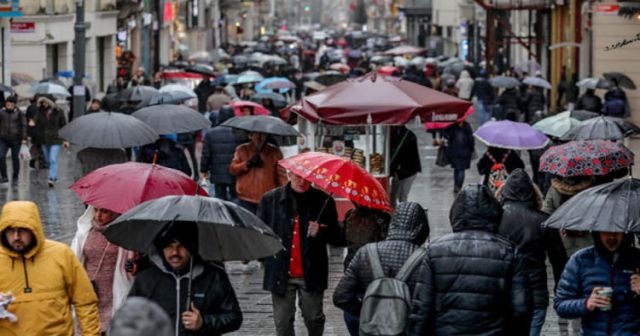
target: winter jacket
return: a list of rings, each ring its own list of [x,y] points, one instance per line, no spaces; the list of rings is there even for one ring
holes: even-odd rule
[[[255,145],[250,142],[238,146],[235,150],[235,152],[229,168],[230,173],[236,177],[236,191],[239,199],[254,203],[258,203],[264,194],[273,189],[286,184],[287,180],[285,171],[277,162],[284,157],[279,148],[267,143],[262,148],[260,152],[260,156],[263,162],[262,166],[249,168],[246,163],[258,152]]]
[[[579,97],[576,106],[576,110],[585,110],[600,113],[602,109],[602,102],[601,98],[597,96],[592,92],[590,93],[587,91],[586,93]]]
[[[0,219],[0,231],[2,235],[0,249],[0,292],[12,292],[16,300],[8,306],[7,310],[16,315],[19,320],[14,324],[5,319],[0,320],[0,335],[18,336],[29,335],[41,335],[74,336],[74,318],[72,314],[71,304],[83,336],[100,336],[100,320],[98,310],[98,301],[88,276],[82,265],[67,245],[46,239],[37,207],[34,203],[25,201],[16,201],[5,204]],[[4,232],[9,227],[29,229],[35,238],[35,246],[24,254],[19,254],[10,249]]]
[[[290,264],[294,222],[294,203],[297,204],[299,221],[300,243],[305,286],[308,291],[322,293],[328,286],[328,265],[327,244],[340,244],[342,240],[337,220],[337,214],[335,202],[329,195],[312,187],[306,193],[298,194],[293,192],[289,183],[266,193],[258,205],[257,214],[281,239],[284,249],[272,257],[264,258],[264,274],[263,289],[281,296],[285,295],[289,277],[288,273]],[[317,220],[321,224],[327,225],[315,238],[307,237],[308,222]],[[318,220],[318,216],[326,201],[326,206]]]
[[[202,142],[202,154],[200,172],[208,172],[211,184],[234,184],[236,180],[229,170],[229,166],[233,158],[236,148],[238,144],[234,135],[230,128],[221,126],[217,126],[207,132]],[[233,111],[229,109],[222,109],[218,117],[220,123],[227,120],[233,116]]]
[[[495,234],[502,212],[500,205],[491,194],[487,187],[476,183],[465,187],[457,196],[451,209],[450,216],[453,232],[434,241],[430,244],[426,261],[421,267],[421,272],[413,296],[412,312],[410,318],[409,335],[528,335],[532,308],[531,291],[529,285],[524,261],[514,245],[505,239]]]
[[[392,176],[396,176],[400,179],[404,179],[414,175],[422,171],[418,146],[416,136],[412,131],[402,125],[402,131],[391,138],[391,149],[392,156],[390,166],[390,171]]]
[[[606,116],[622,118],[627,118],[630,114],[628,103],[625,92],[621,89],[617,87],[614,87],[605,94],[605,101],[603,107],[603,114]]]
[[[36,130],[37,138],[42,140],[42,144],[49,145],[60,145],[64,141],[58,136],[58,132],[67,122],[63,111],[59,108],[51,101],[46,98],[42,97],[38,101],[38,106],[42,101],[47,100],[51,107],[47,109],[40,108],[34,119]]]
[[[449,160],[450,164],[453,169],[469,169],[471,160],[475,149],[475,141],[473,136],[473,132],[469,123],[465,121],[460,124],[457,123],[448,127],[443,130],[443,136],[448,142],[446,149],[446,153]]]
[[[542,202],[542,196],[524,170],[516,169],[509,177],[503,187],[498,191],[499,197],[503,204],[503,216],[497,233],[515,244],[525,261],[532,291],[533,291],[534,308],[547,308],[549,297],[547,286],[547,274],[545,260],[545,252],[549,257],[554,271],[554,275],[558,280],[567,259],[565,250],[557,230],[543,229],[542,224],[549,216],[539,210]]]
[[[508,174],[509,174],[514,170],[518,168],[524,169],[525,167],[523,162],[519,156],[516,151],[493,147],[488,147],[487,151],[483,155],[477,163],[477,167],[479,175],[484,175],[483,183],[486,184],[488,183],[488,177],[491,172],[491,169],[494,163],[490,158],[488,154],[492,156],[497,163],[503,162],[504,156],[509,152],[504,162],[505,168]]]
[[[552,178],[551,185],[545,197],[542,209],[542,211],[548,214],[551,214],[572,196],[592,186],[592,183],[590,179],[577,180],[571,179],[564,179]]]
[[[540,120],[544,115],[545,111],[546,99],[541,89],[533,87],[533,89],[528,91],[524,99],[525,122],[532,124]]]
[[[211,81],[202,81],[194,90],[198,98],[198,112],[207,112],[207,102],[209,97],[214,93],[215,89]]]
[[[4,108],[0,110],[0,139],[7,140],[27,140],[27,122],[25,114],[17,107],[10,111]]]
[[[160,138],[155,143],[142,146],[140,152],[140,162],[151,163],[156,163],[162,166],[178,170],[191,177],[192,172],[183,149],[176,144],[173,140],[166,138]]]
[[[348,268],[349,264],[359,249],[366,244],[385,240],[387,236],[391,217],[389,214],[380,210],[375,210],[364,207],[357,206],[346,211],[343,227],[344,243],[347,247],[347,251],[343,263],[344,271]]]
[[[394,277],[412,253],[425,241],[429,234],[428,221],[425,212],[419,204],[411,202],[405,202],[399,204],[390,224],[388,238],[382,242],[372,243],[376,246],[385,276]],[[345,273],[336,288],[333,295],[333,301],[336,306],[354,315],[359,316],[362,303],[361,299],[370,283],[374,280],[367,250],[363,246],[355,255]],[[418,279],[418,272],[415,270],[407,282],[412,291]]]
[[[460,77],[455,85],[458,90],[458,98],[469,100],[471,100],[474,83],[474,81],[466,70],[461,71]]]
[[[491,104],[495,99],[495,91],[494,89],[486,78],[482,76],[478,76],[474,82],[472,95],[476,97],[480,101],[485,104]]]
[[[620,247],[617,260],[613,262],[612,254],[604,249],[599,238],[594,239],[595,245],[580,250],[569,259],[557,288],[554,300],[554,308],[559,316],[567,319],[582,318],[581,335],[618,335],[623,336],[637,335],[640,331],[640,298],[630,289],[630,277],[640,266],[640,250],[630,247]],[[586,301],[594,288],[602,286],[613,287],[612,306],[612,311],[606,311],[596,310],[590,313],[586,308]]]
[[[193,269],[179,275],[168,268],[159,253],[154,246],[150,253],[151,266],[138,274],[129,294],[130,297],[144,297],[160,305],[168,315],[173,324],[176,336],[219,335],[239,329],[242,322],[242,313],[233,288],[224,270],[209,265],[200,261],[194,261]],[[191,291],[193,303],[203,316],[203,327],[196,332],[186,330],[182,322],[181,314],[191,308],[187,306],[189,281],[192,277]]]

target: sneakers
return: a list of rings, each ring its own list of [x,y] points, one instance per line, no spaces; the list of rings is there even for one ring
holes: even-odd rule
[[[55,181],[51,180],[48,180],[48,184],[49,188],[50,188],[54,187]]]

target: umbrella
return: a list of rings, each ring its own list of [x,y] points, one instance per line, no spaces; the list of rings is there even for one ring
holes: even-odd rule
[[[278,89],[280,93],[284,93],[288,92],[291,87],[295,88],[295,84],[294,84],[288,79],[284,77],[271,77],[262,80],[255,86],[256,92],[260,93],[265,92],[273,92],[274,89]],[[273,87],[267,87],[265,86],[273,83]]]
[[[214,60],[212,56],[209,52],[205,51],[200,51],[194,53],[189,56],[189,61],[192,61],[198,63],[210,63]]]
[[[533,86],[540,87],[546,89],[551,89],[551,85],[549,82],[542,78],[538,77],[526,77],[523,81],[524,84],[527,84]]]
[[[161,93],[170,92],[180,92],[186,94],[184,95],[192,96],[193,98],[197,97],[197,96],[194,91],[190,88],[184,85],[180,84],[167,84],[159,89],[160,94]]]
[[[449,122],[457,120],[464,115],[471,104],[463,100],[400,78],[383,76],[375,73],[370,73],[364,76],[337,84],[317,93],[307,96],[291,107],[291,111],[314,123],[319,122],[335,125],[365,125],[369,123],[376,124],[404,124],[418,116],[425,122]]]
[[[187,100],[197,98],[196,93],[190,93],[183,91],[170,91],[166,92],[160,92],[150,100],[148,105],[167,104],[179,104],[183,103]]]
[[[571,111],[571,117],[578,120],[583,121],[601,116],[599,113],[585,110],[573,110],[575,111]]]
[[[640,230],[640,207],[636,206],[640,203],[640,180],[629,177],[587,189],[572,197],[554,212],[544,224],[547,227],[570,230],[581,231],[612,232],[636,232]]]
[[[296,88],[295,84],[289,80],[276,80],[265,84],[264,87],[266,89],[277,89],[275,90],[284,89],[289,89]]]
[[[529,74],[534,74],[535,72],[540,70],[541,68],[540,64],[534,59],[528,59],[523,61],[515,66],[515,70],[521,75],[525,72]]]
[[[30,75],[25,73],[13,72],[11,74],[11,85],[14,86],[25,84],[31,84],[35,82],[35,79]]]
[[[622,73],[618,72],[606,72],[608,73],[603,73],[604,78],[610,81],[614,84],[618,86],[634,90],[636,89],[636,86],[633,80],[626,75]]]
[[[200,113],[190,108],[184,106],[176,105],[161,104],[145,107],[133,113],[132,116],[136,117],[149,125],[159,134],[168,134],[190,132],[197,131],[211,127],[211,122]]]
[[[119,92],[115,95],[115,100],[122,102],[126,102],[131,101],[140,102],[140,105],[143,106],[148,105],[152,98],[156,96],[159,91],[153,87],[149,86],[134,86]]]
[[[580,80],[576,85],[576,86],[581,88],[588,89],[608,89],[611,87],[611,83],[608,80],[595,77],[591,77]]]
[[[236,81],[236,84],[238,84],[253,83],[262,81],[264,78],[261,74],[255,71],[249,71],[251,70],[240,73]]]
[[[634,162],[634,154],[622,144],[606,140],[585,140],[581,141],[574,141],[561,145],[551,147],[540,157],[540,171],[546,172],[563,177],[584,176],[599,176],[608,174],[631,166]]]
[[[0,83],[0,91],[5,92],[9,92],[13,93],[14,91],[14,89],[10,86],[7,85],[3,83]]]
[[[158,139],[158,134],[149,126],[143,122],[131,116],[122,113],[102,112],[98,112],[85,115],[74,119],[68,124],[58,131],[60,137],[74,144],[85,147],[98,148],[126,148],[134,146],[139,146],[151,143]]]
[[[122,213],[145,201],[168,195],[207,195],[206,191],[198,186],[196,182],[185,174],[177,170],[154,164],[129,162],[111,165],[97,169],[83,177],[70,186],[84,204],[88,204],[98,208],[104,208],[118,213]]]
[[[563,135],[561,139],[566,141],[575,140],[593,140],[597,139],[608,140],[619,140],[632,135],[640,133],[640,128],[636,125],[619,118],[601,116],[583,121],[577,126],[570,131]]]
[[[357,49],[352,49],[347,52],[347,57],[351,58],[356,59],[362,58],[363,54],[363,53],[361,50]]]
[[[229,84],[234,85],[237,81],[238,75],[235,75],[228,74],[224,75],[218,76],[212,84],[212,85],[216,85],[225,86]]]
[[[268,110],[263,106],[257,103],[249,101],[233,101],[228,104],[233,108],[235,116],[243,116],[243,112],[241,111],[243,107],[251,107],[253,115],[262,115],[267,116],[271,114],[269,110]]]
[[[545,147],[549,140],[543,133],[525,123],[515,122],[507,120],[501,121],[490,121],[482,125],[473,135],[487,146],[520,150],[540,149]]]
[[[270,116],[256,115],[251,116],[233,117],[222,123],[221,126],[229,127],[249,132],[258,132],[272,135],[297,137],[300,135],[297,130],[290,125],[278,118]]]
[[[34,94],[48,94],[60,96],[65,97],[70,97],[71,95],[66,88],[60,85],[52,83],[46,82],[44,83],[39,83],[31,87],[31,92]]]
[[[232,57],[232,62],[235,64],[245,64],[249,62],[249,60],[248,56],[244,55],[236,55]]]
[[[330,65],[330,69],[338,71],[345,74],[349,72],[350,71],[350,67],[348,65],[340,63],[335,63]]]
[[[474,106],[470,106],[462,117],[454,121],[448,122],[428,122],[424,124],[425,129],[428,130],[434,130],[443,129],[448,127],[456,123],[464,121],[471,115],[475,112]]]
[[[388,50],[383,53],[386,55],[396,55],[415,54],[419,54],[425,51],[425,49],[424,48],[416,47],[408,45],[402,45]]]
[[[251,98],[254,102],[259,103],[264,99],[271,99],[275,106],[276,105],[285,106],[287,102],[284,96],[280,94],[272,92],[267,92],[263,93],[258,93],[252,96],[252,98]]]
[[[503,76],[497,76],[489,79],[490,84],[494,87],[511,88],[519,87],[521,84],[519,80],[513,77]]]
[[[386,55],[377,55],[372,57],[371,56],[370,62],[376,64],[382,64],[391,62],[393,60],[390,56]]]
[[[326,72],[322,74],[321,74],[314,78],[314,80],[322,85],[327,86],[331,86],[338,83],[345,81],[348,77],[346,74],[344,74],[337,72]]]
[[[265,58],[263,63],[271,63],[275,65],[284,65],[288,64],[288,61],[283,58],[279,56],[273,55],[267,55]]]
[[[400,69],[396,67],[392,66],[383,66],[377,69],[377,73],[383,75],[387,76],[391,76],[395,73],[401,73]]]
[[[203,259],[209,261],[251,260],[273,256],[283,248],[277,235],[259,218],[247,210],[233,203],[214,198],[195,196],[167,196],[140,204],[121,216],[108,226],[104,233],[107,239],[113,243],[126,249],[146,253],[153,245],[154,239],[162,232],[167,230],[173,225],[187,225],[194,222],[197,228],[198,249],[197,254]]]
[[[331,154],[315,152],[308,152],[278,161],[281,166],[331,194],[346,198],[362,206],[387,211],[393,211],[388,195],[380,183],[370,174],[352,160]]]
[[[202,75],[211,77],[215,76],[215,73],[213,67],[209,65],[205,64],[195,64],[185,68],[186,73],[187,72],[188,72]]]
[[[313,81],[307,81],[303,83],[304,86],[311,89],[315,91],[321,91],[327,88],[326,87],[326,86],[321,84],[317,82],[312,80]]]
[[[571,112],[567,111],[565,112],[559,113],[553,116],[547,117],[533,124],[533,128],[537,129],[544,133],[544,134],[558,138],[562,137],[566,133],[573,128],[580,124],[580,120],[571,117]]]

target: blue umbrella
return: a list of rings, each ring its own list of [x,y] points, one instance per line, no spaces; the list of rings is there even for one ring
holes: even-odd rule
[[[218,85],[223,86],[225,86],[229,84],[233,85],[237,83],[237,80],[239,76],[237,75],[225,74],[227,75],[221,75],[217,77],[213,83],[213,85],[218,86]]]
[[[265,88],[264,86],[269,83],[281,81],[288,82],[290,80],[284,77],[269,77],[271,78],[264,79],[257,84],[255,88],[256,92],[259,93],[274,92],[272,91],[274,90]],[[283,88],[278,90],[281,93],[286,93],[291,89],[287,88]]]
[[[261,74],[255,71],[247,71],[240,73],[237,79],[236,84],[242,84],[259,82],[263,80],[264,78]]]

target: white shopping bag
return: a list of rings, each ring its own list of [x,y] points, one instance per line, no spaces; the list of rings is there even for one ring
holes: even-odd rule
[[[19,153],[19,158],[22,160],[27,161],[31,160],[31,156],[29,146],[26,144],[22,144]]]

